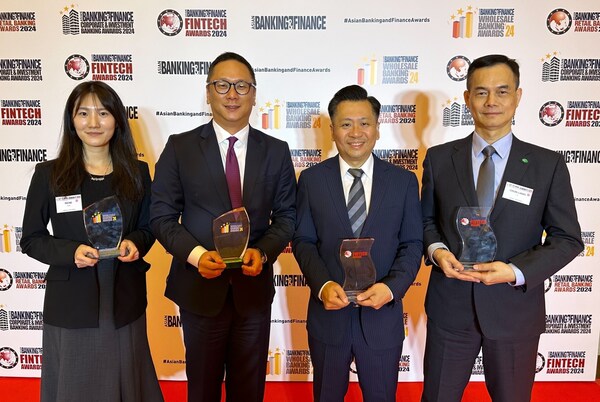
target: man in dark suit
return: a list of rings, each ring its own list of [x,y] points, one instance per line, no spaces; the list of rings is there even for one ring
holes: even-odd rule
[[[422,200],[426,262],[433,265],[426,298],[427,332],[425,356],[423,401],[460,401],[478,353],[482,348],[486,385],[494,402],[512,402],[529,401],[534,378],[539,338],[545,327],[544,281],[570,262],[583,248],[568,170],[562,157],[554,152],[519,140],[512,133],[512,121],[521,97],[519,85],[519,65],[504,55],[489,55],[474,60],[469,69],[464,97],[474,119],[475,131],[468,137],[430,148],[425,158],[422,188]],[[492,262],[476,263],[473,270],[465,270],[459,258],[463,246],[456,225],[457,208],[474,206],[493,206],[488,219],[497,239],[497,250]],[[489,185],[489,202],[482,192]]]
[[[188,380],[188,401],[217,402],[221,400],[221,384],[226,371],[226,401],[261,402],[263,398],[270,328],[270,312],[274,293],[272,265],[292,237],[295,223],[295,201],[296,181],[288,145],[249,126],[249,119],[256,97],[256,82],[253,67],[241,56],[234,53],[224,53],[216,58],[209,68],[206,93],[213,115],[212,121],[188,132],[170,136],[157,164],[152,188],[151,227],[158,240],[173,257],[165,294],[179,305],[186,349],[186,372]],[[241,268],[227,268],[214,246],[212,226],[213,219],[228,211],[241,206],[246,207],[250,220],[250,237]]]
[[[414,174],[379,159],[372,154],[379,132],[380,103],[359,86],[353,85],[339,90],[329,104],[332,137],[340,154],[304,171],[300,174],[297,201],[298,210],[296,231],[293,243],[294,254],[311,290],[307,325],[311,357],[314,369],[313,395],[316,402],[342,402],[347,391],[350,365],[354,358],[365,402],[395,402],[399,363],[404,335],[402,298],[413,282],[419,268],[422,255],[422,231],[417,179]],[[345,272],[340,260],[340,249],[343,239],[374,238],[371,255],[376,271],[375,283],[357,295],[355,303],[351,303],[343,287]],[[364,207],[353,207],[356,198],[362,198]],[[358,192],[354,183],[361,188]]]

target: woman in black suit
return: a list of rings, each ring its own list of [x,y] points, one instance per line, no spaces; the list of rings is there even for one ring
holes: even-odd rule
[[[63,133],[58,158],[37,165],[29,189],[25,210],[21,246],[24,253],[48,265],[44,306],[43,353],[41,392],[41,401],[163,401],[150,354],[146,332],[146,272],[151,266],[142,259],[155,241],[148,227],[148,217],[151,181],[147,164],[138,160],[123,104],[116,92],[104,82],[91,81],[79,84],[68,97],[63,118]],[[123,231],[117,257],[99,259],[99,250],[92,245],[86,232],[82,211],[87,206],[114,195],[122,211]],[[49,221],[52,226],[52,234],[47,229]]]

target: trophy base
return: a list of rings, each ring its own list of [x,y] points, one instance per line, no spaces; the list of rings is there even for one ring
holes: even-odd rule
[[[366,290],[348,290],[344,289],[344,291],[350,303],[355,303],[356,305],[357,300],[357,296],[365,291]]]
[[[238,269],[242,267],[243,262],[241,258],[224,258],[223,261],[226,265],[226,269]]]
[[[113,248],[111,249],[100,249],[98,250],[99,254],[99,259],[111,259],[120,256],[120,250],[117,248]]]

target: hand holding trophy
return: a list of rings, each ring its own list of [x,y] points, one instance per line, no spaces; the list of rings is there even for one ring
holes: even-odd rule
[[[119,247],[123,232],[123,222],[121,210],[116,196],[109,196],[86,207],[83,211],[83,215],[84,223],[88,238],[93,247],[99,251],[99,259],[106,259],[115,258],[120,255]]]

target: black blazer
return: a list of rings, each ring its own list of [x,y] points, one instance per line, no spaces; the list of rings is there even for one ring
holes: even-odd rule
[[[86,234],[81,210],[57,214],[55,196],[50,185],[50,178],[53,160],[36,165],[28,193],[23,222],[23,235],[20,243],[22,252],[39,261],[49,265],[46,277],[47,284],[44,305],[44,323],[65,328],[87,328],[98,327],[98,298],[97,273],[93,267],[77,268],[74,262],[74,254],[80,244],[90,244]],[[143,314],[147,305],[145,273],[151,266],[142,259],[155,242],[148,225],[150,198],[150,176],[146,162],[138,161],[145,192],[142,202],[138,203],[119,200],[123,215],[124,229],[122,238],[130,240],[137,246],[141,258],[128,264],[115,259],[117,265],[114,292],[115,325],[118,328],[132,322]],[[52,224],[52,235],[47,231],[48,221]]]
[[[512,287],[508,283],[489,286],[446,278],[439,267],[433,265],[426,298],[426,311],[429,318],[448,328],[463,329],[473,322],[476,309],[480,326],[486,337],[493,339],[516,339],[537,336],[545,330],[545,310],[543,282],[567,264],[581,252],[583,245],[568,171],[563,158],[557,153],[513,138],[511,150],[490,219],[498,244],[496,260],[515,264],[524,274],[526,285],[522,287]],[[425,158],[422,185],[422,199],[425,251],[431,243],[442,242],[458,257],[461,251],[461,241],[454,224],[458,206],[478,206],[472,170],[472,135],[465,138],[430,148]],[[507,181],[534,190],[528,206],[502,197]],[[542,245],[542,236],[545,230],[546,236]]]
[[[187,263],[188,256],[196,246],[201,245],[208,250],[214,250],[212,227],[213,219],[232,209],[222,161],[212,121],[188,132],[170,136],[156,165],[154,181],[152,187],[151,226],[153,233],[173,258],[167,284],[165,295],[186,310],[205,316],[215,316],[222,308],[231,282],[235,307],[240,314],[247,315],[263,311],[270,306],[274,295],[272,264],[292,238],[295,222],[295,203],[296,183],[293,165],[287,143],[269,136],[251,127],[249,131],[243,187],[243,204],[249,214],[251,230],[248,247],[260,248],[267,256],[268,260],[259,276],[253,277],[243,275],[240,269],[225,270],[218,278],[204,279],[195,267]]]
[[[360,236],[375,238],[371,252],[376,271],[376,281],[385,283],[393,293],[395,299],[378,310],[367,307],[362,308],[360,320],[367,345],[375,349],[385,349],[401,345],[404,338],[404,325],[402,299],[414,280],[420,266],[422,255],[422,224],[417,179],[413,173],[383,161],[374,156],[372,192],[368,214]],[[339,254],[342,240],[354,237],[348,215],[340,174],[339,155],[303,171],[300,176],[298,187],[298,209],[297,228],[293,243],[294,254],[311,290],[309,302],[307,327],[310,335],[327,344],[338,344],[347,332],[353,306],[333,311],[326,310],[317,296],[323,285],[330,280],[342,285],[345,277]]]

